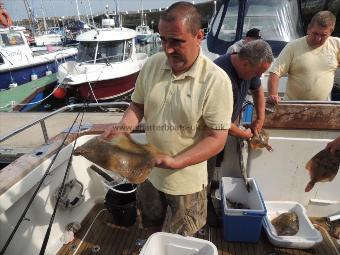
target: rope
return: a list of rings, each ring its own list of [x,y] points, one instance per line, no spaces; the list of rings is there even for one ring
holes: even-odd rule
[[[4,255],[9,245],[20,225],[24,219],[26,214],[34,200],[44,181],[49,174],[49,172],[51,168],[59,154],[61,150],[64,146],[64,144],[70,133],[76,121],[80,114],[80,112],[78,112],[78,114],[75,119],[71,126],[71,127],[64,138],[61,144],[58,148],[56,153],[51,161],[38,185],[32,196],[14,228],[11,233],[4,246],[0,252],[0,255]]]
[[[107,209],[102,209],[102,210],[98,212],[91,224],[87,231],[86,232],[82,239],[78,245],[76,250],[72,253],[75,254],[76,254],[81,245],[84,241],[92,227],[94,223],[99,216],[102,212],[107,211]]]

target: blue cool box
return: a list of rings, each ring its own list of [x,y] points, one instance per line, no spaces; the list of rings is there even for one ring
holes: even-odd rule
[[[223,217],[223,236],[225,241],[240,242],[258,242],[261,234],[262,223],[267,211],[264,202],[254,179],[248,178],[251,186],[251,190],[248,194],[243,178],[222,177],[221,182],[222,213]],[[226,198],[234,202],[241,203],[251,209],[236,209],[228,208]]]

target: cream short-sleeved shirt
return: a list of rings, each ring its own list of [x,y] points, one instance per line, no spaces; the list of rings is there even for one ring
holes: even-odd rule
[[[166,154],[174,156],[188,149],[202,139],[204,135],[204,127],[208,126],[213,129],[229,129],[231,122],[231,116],[233,108],[233,99],[230,79],[225,72],[204,56],[200,54],[190,70],[176,77],[167,63],[166,55],[162,52],[152,56],[143,67],[136,82],[136,86],[132,96],[132,101],[144,105],[144,116],[146,124],[146,134],[148,142],[152,144]],[[168,194],[179,195],[191,194],[202,190],[207,184],[207,172],[206,161],[198,164],[189,166],[183,169],[174,170],[159,168],[153,168],[148,180],[159,190]]]
[[[290,100],[328,100],[334,81],[334,75],[337,68],[340,64],[340,38],[334,37],[329,37],[323,45],[317,48],[313,49],[309,47],[305,36],[289,43],[286,46],[282,51],[270,70],[270,72],[274,73],[280,77],[288,73],[288,79],[286,91],[286,97]]]

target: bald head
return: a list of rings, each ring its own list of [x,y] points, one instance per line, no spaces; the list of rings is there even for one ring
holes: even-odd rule
[[[165,11],[162,13],[160,19],[166,22],[169,22],[184,21],[190,33],[194,35],[198,34],[197,33],[201,28],[201,16],[199,13],[197,8],[192,4],[188,2],[186,2],[181,1],[173,4]]]

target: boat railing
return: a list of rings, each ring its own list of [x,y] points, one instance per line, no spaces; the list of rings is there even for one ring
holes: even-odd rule
[[[68,110],[73,110],[76,108],[80,108],[84,107],[84,103],[80,104],[72,104],[65,106],[46,115],[32,122],[14,130],[7,134],[0,136],[0,143],[1,143],[14,136],[38,124],[40,124],[42,132],[44,137],[45,143],[48,143],[49,139],[47,129],[45,124],[45,120],[59,113],[64,112]],[[281,105],[292,104],[312,104],[327,105],[331,104],[340,106],[340,101],[290,101],[281,101],[280,103]],[[86,107],[94,108],[95,107],[119,106],[127,106],[127,107],[131,104],[127,102],[103,102],[101,103],[92,103],[86,104]]]
[[[49,140],[47,129],[45,124],[45,120],[48,119],[57,114],[63,112],[70,110],[74,110],[76,108],[80,108],[85,107],[83,103],[79,104],[72,104],[65,106],[50,113],[30,123],[23,126],[12,131],[7,134],[0,136],[0,143],[1,143],[14,136],[38,124],[40,124],[41,129],[44,137],[45,143],[47,144]],[[92,108],[96,107],[125,106],[127,107],[131,104],[127,102],[104,102],[100,103],[90,103],[86,104],[86,107]]]

